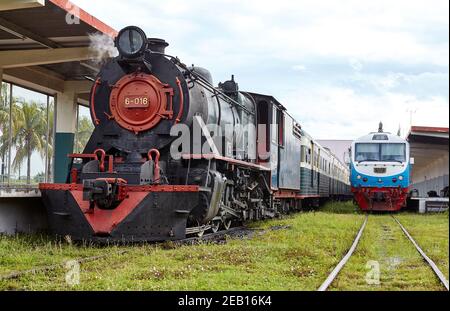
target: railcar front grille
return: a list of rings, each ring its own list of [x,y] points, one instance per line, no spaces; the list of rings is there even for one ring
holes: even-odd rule
[[[384,167],[375,167],[374,169],[374,173],[378,174],[382,174],[386,173],[386,168]]]

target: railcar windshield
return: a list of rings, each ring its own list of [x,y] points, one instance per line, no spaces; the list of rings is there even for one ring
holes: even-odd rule
[[[406,144],[402,143],[356,143],[355,154],[355,162],[362,162],[371,161],[378,162],[382,161],[385,162],[406,162]]]
[[[359,162],[366,161],[380,161],[380,148],[378,143],[358,143],[357,145],[356,143],[355,157],[355,161]]]

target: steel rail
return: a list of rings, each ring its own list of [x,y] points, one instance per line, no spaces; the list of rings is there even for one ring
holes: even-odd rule
[[[357,246],[368,221],[368,215],[367,215],[354,241],[351,247],[347,253],[329,275],[325,281],[322,284],[317,291],[326,291],[335,279],[339,273],[348,261],[354,252]]]
[[[446,289],[449,290],[449,283],[447,279],[446,279],[444,275],[433,261],[433,260],[429,258],[426,254],[419,246],[406,229],[400,222],[398,219],[393,216],[392,217],[397,223],[399,225],[403,232],[408,238],[415,247],[416,249],[426,262],[427,262]]]
[[[67,260],[61,263],[45,266],[37,267],[27,270],[15,271],[0,275],[0,281],[12,279],[17,279],[27,274],[36,274],[54,270],[61,268],[70,260]],[[91,262],[103,259],[115,255],[123,255],[129,251],[123,250],[117,252],[96,256],[81,258],[73,260],[79,263],[79,264],[84,263]]]
[[[187,244],[192,244],[196,242],[200,242],[213,240],[218,237],[225,237],[229,234],[235,232],[246,229],[246,227],[244,226],[240,226],[238,227],[233,227],[227,230],[224,230],[216,232],[209,233],[199,237],[195,236],[196,237],[189,237],[184,239],[172,241],[175,244],[182,244],[180,245]]]
[[[63,268],[67,261],[51,265],[36,267],[26,270],[13,271],[0,275],[0,281],[3,281],[13,279],[18,279],[28,274],[35,274],[42,273],[58,269]],[[201,241],[209,241],[221,236],[225,236],[230,233],[232,233],[246,228],[242,226],[240,227],[234,227],[227,230],[219,231],[214,233],[206,234],[201,237],[192,237],[179,240],[171,241],[176,245],[194,244]],[[123,255],[129,252],[129,250],[119,250],[119,251],[111,253],[95,256],[75,259],[73,260],[79,263],[85,263],[92,262],[107,258],[116,255]],[[158,242],[154,244],[160,244],[165,242]]]

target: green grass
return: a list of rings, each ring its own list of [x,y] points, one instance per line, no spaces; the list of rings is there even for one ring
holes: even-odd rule
[[[108,247],[76,246],[42,237],[0,237],[0,275],[13,271],[24,270],[50,264],[63,264],[68,260],[78,259],[105,254],[110,256],[100,260],[81,264],[80,285],[69,286],[65,280],[67,269],[63,266],[51,271],[25,275],[17,279],[0,281],[0,290],[298,290],[316,290],[347,251],[364,219],[352,203],[333,202],[326,205],[320,210],[296,214],[282,219],[254,223],[249,226],[259,230],[249,239],[228,239],[226,245],[206,244],[187,246],[176,246],[172,243],[140,245],[123,247],[117,246]],[[408,290],[412,289],[427,290],[442,290],[430,270],[422,262],[415,250],[403,236],[389,215],[372,215],[366,231],[356,253],[333,286],[333,290]],[[414,214],[403,214],[398,217],[413,235],[428,234],[423,240],[417,239],[425,251],[442,260],[441,267],[448,267],[448,215],[422,216]],[[369,259],[378,260],[381,265],[381,286],[370,286],[365,283],[366,264]],[[275,226],[284,226],[278,230],[270,230]],[[127,250],[125,254],[118,254],[118,250]],[[415,230],[410,226],[420,223]],[[438,236],[443,242],[434,242]],[[432,252],[426,248],[437,248]]]
[[[449,275],[449,214],[447,212],[443,214],[436,214],[420,215],[409,213],[405,213],[397,216],[398,219],[422,249],[436,264],[446,277],[448,281]]]
[[[266,229],[275,226],[290,225],[288,229],[268,230],[263,233],[257,233],[250,239],[234,239],[223,245],[209,244],[175,247],[171,244],[138,246],[128,248],[129,252],[122,255],[116,255],[97,261],[81,265],[80,285],[72,287],[66,284],[64,267],[49,272],[27,275],[18,279],[0,281],[0,289],[15,290],[19,289],[32,290],[213,290],[315,290],[346,251],[363,218],[359,215],[340,215],[318,212],[309,212],[295,215],[284,219],[262,222],[252,227]],[[73,245],[38,244],[39,251],[21,252],[7,260],[2,259],[2,271],[15,270],[19,267],[26,268],[32,265],[55,263],[101,252],[111,252],[110,248],[92,250],[81,248],[78,253]],[[2,253],[6,245],[10,248],[17,244],[25,251],[28,241],[15,238],[1,244]]]
[[[36,266],[44,266],[63,263],[68,260],[85,258],[93,256],[103,255],[106,252],[118,252],[118,247],[103,248],[92,245],[73,245],[63,241],[58,241],[43,235],[30,236],[28,235],[17,235],[13,237],[0,235],[0,276],[9,272],[16,271],[28,270]]]
[[[330,201],[320,208],[321,213],[322,212],[328,213],[343,214],[361,214],[359,207],[355,204],[354,204],[350,201]]]

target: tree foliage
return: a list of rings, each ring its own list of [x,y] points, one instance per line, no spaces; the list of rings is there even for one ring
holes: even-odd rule
[[[89,118],[85,116],[82,116],[79,120],[76,134],[74,150],[78,153],[84,152],[83,151],[94,129],[94,126]]]
[[[34,101],[28,101],[22,98],[14,97],[9,100],[8,84],[2,83],[1,90],[0,113],[0,156],[3,166],[2,175],[6,175],[5,164],[7,163],[10,150],[12,155],[11,172],[21,174],[22,169],[25,165],[27,176],[26,181],[29,185],[32,181],[31,170],[33,154],[37,152],[41,158],[45,161],[46,155],[51,158],[53,151],[53,117],[54,113],[52,105],[47,113],[47,105]]]
[[[54,118],[54,110],[53,105],[50,105],[48,111],[46,104],[31,100],[26,100],[22,98],[12,97],[10,105],[8,84],[2,83],[0,91],[0,160],[3,165],[0,175],[6,175],[6,164],[8,161],[9,150],[12,149],[11,172],[21,174],[23,169],[26,169],[26,180],[27,184],[41,180],[45,177],[45,170],[48,175],[52,175],[52,159],[54,151],[54,138],[53,134],[55,129]],[[90,118],[83,116],[78,120],[77,131],[75,136],[74,149],[77,152],[82,152],[90,137],[94,128]],[[35,177],[31,176],[32,168],[32,156],[38,154],[44,162],[43,172],[39,172]],[[11,121],[10,118],[10,108],[11,110]]]

